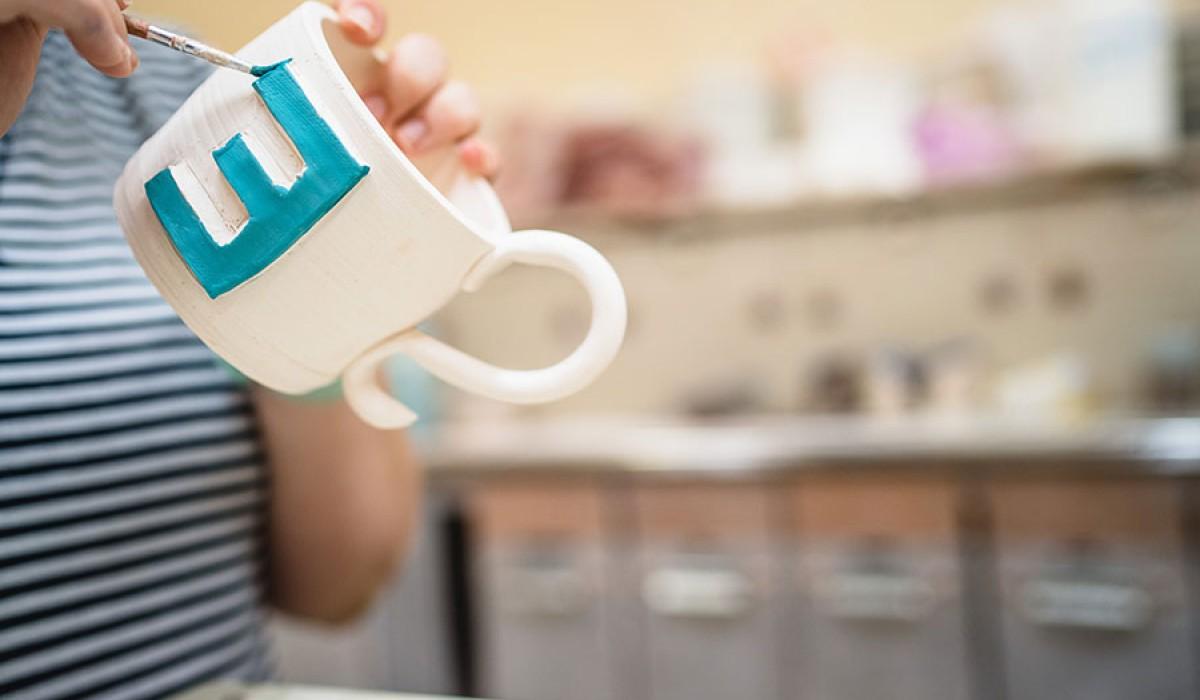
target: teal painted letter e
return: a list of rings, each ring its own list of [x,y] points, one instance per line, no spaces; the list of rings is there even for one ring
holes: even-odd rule
[[[218,298],[263,271],[301,238],[367,174],[369,168],[354,159],[303,92],[284,61],[264,73],[252,86],[295,146],[306,167],[289,188],[275,184],[251,152],[240,132],[212,154],[217,166],[245,206],[249,219],[232,240],[222,246],[211,236],[183,194],[169,167],[160,171],[144,185],[148,200],[182,259],[211,298]]]

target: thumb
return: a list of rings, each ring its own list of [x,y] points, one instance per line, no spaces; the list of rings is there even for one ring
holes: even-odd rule
[[[29,19],[18,18],[0,25],[0,136],[7,132],[22,110],[31,90],[36,71],[42,43],[47,30]]]

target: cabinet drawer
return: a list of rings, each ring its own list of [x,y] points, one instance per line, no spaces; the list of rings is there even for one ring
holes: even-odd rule
[[[770,546],[771,498],[766,486],[738,484],[691,485],[645,486],[635,490],[634,502],[639,542],[629,550],[633,574],[626,588],[626,598],[635,601],[644,615],[648,664],[648,696],[657,700],[778,700],[778,669],[775,663],[777,610],[773,586],[777,561]]]
[[[1193,674],[1194,642],[1188,608],[1183,556],[1181,491],[1168,480],[1001,481],[990,487],[989,500],[994,525],[1001,624],[1009,696],[1015,700],[1051,697],[1069,699],[1114,700],[1132,697],[1196,698]]]
[[[474,558],[476,565],[483,684],[487,695],[518,700],[615,700],[622,696],[614,684],[621,674],[614,664],[613,613],[612,557],[605,530],[611,503],[610,493],[592,482],[533,482],[485,487],[470,494],[468,505],[476,535]]]
[[[800,480],[791,490],[788,541],[789,560],[786,661],[788,695],[797,698],[863,700],[885,697],[900,700],[960,700],[969,695],[963,605],[961,594],[962,567],[957,544],[958,487],[953,481],[938,479],[859,476]]]

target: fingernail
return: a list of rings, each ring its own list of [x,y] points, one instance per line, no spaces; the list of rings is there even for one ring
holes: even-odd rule
[[[130,71],[136,70],[140,64],[140,59],[137,52],[131,50],[130,55]]]
[[[396,137],[404,148],[409,151],[414,153],[419,151],[422,145],[422,142],[429,133],[429,128],[424,119],[418,118],[413,118],[402,124],[396,131]]]
[[[363,98],[366,105],[369,110],[376,119],[382,120],[386,114],[388,106],[386,99],[380,95],[371,95]]]
[[[102,65],[98,62],[94,64],[106,71],[117,70],[132,66],[133,58],[133,51],[127,42],[120,41],[120,38],[115,38],[114,51],[120,57],[110,63]]]
[[[361,28],[364,32],[369,34],[375,30],[375,15],[366,5],[353,5],[346,10],[346,19]]]
[[[117,0],[118,5],[122,11],[127,10],[132,4],[132,0]]]

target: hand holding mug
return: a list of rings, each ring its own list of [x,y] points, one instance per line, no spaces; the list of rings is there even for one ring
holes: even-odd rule
[[[475,137],[480,125],[480,110],[473,91],[464,82],[447,80],[448,62],[442,46],[434,38],[421,34],[409,34],[399,40],[386,56],[386,78],[381,88],[362,96],[368,108],[407,155],[415,157],[453,146],[464,168],[469,172],[489,179],[495,175],[498,163],[497,155],[490,145]],[[381,40],[386,28],[386,12],[377,0],[339,0],[334,4],[345,38],[358,46],[373,47]]]

